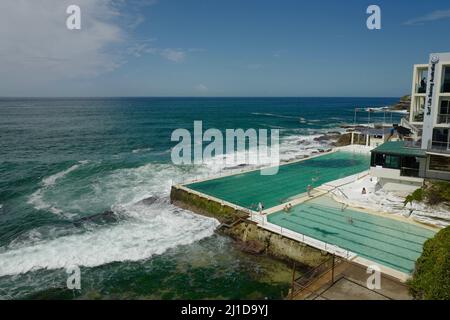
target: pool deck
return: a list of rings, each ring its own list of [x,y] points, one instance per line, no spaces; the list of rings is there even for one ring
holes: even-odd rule
[[[367,267],[369,266],[378,265],[382,273],[390,276],[404,282],[410,278],[410,274],[385,266],[359,256],[355,253],[326,242],[304,235],[269,222],[267,216],[274,213],[282,211],[289,202],[293,206],[299,205],[305,202],[328,194],[333,190],[339,189],[339,187],[353,182],[362,178],[368,175],[369,171],[365,171],[339,179],[325,183],[315,188],[309,196],[306,192],[289,198],[289,201],[267,209],[260,213],[213,196],[191,189],[187,185],[194,183],[226,177],[260,170],[260,167],[255,169],[245,169],[233,171],[226,174],[187,181],[181,184],[174,185],[173,188],[181,190],[219,204],[247,214],[247,220],[251,221],[261,228],[302,243],[320,250],[343,258]],[[280,166],[296,163],[312,159],[339,151],[350,151],[360,153],[366,153],[371,149],[355,146],[349,146],[351,147],[335,148],[330,152],[324,152],[305,158],[283,163]],[[366,213],[379,215],[384,217],[398,220],[407,223],[413,224],[436,231],[436,229],[398,216],[394,216],[362,208],[353,208]]]

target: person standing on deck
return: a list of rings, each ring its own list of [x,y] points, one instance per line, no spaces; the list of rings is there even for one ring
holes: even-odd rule
[[[258,210],[260,214],[261,216],[262,214],[262,212],[264,208],[264,206],[260,201],[258,204]]]
[[[310,185],[308,185],[307,188],[307,193],[310,198],[311,196],[311,192],[313,189],[314,188]]]

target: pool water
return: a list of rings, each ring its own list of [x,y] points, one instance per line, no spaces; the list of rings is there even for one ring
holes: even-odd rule
[[[340,151],[294,163],[280,166],[277,174],[268,176],[262,176],[259,170],[200,182],[187,185],[188,188],[192,189],[246,208],[254,208],[258,202],[262,202],[266,209],[285,203],[290,198],[305,193],[308,185],[316,187],[328,182],[361,172],[369,169],[370,161],[370,156],[365,154],[358,154]]]
[[[415,261],[421,254],[424,242],[435,235],[435,231],[413,224],[349,209],[342,210],[342,205],[325,196],[323,196],[293,207],[289,213],[282,211],[268,215],[268,221],[279,226],[340,247],[353,252],[360,256],[405,273],[413,273]]]

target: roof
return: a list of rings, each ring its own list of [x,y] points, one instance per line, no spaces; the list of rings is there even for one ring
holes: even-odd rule
[[[388,141],[379,146],[371,151],[371,152],[388,154],[393,155],[407,156],[424,157],[426,156],[426,151],[418,148],[409,147],[405,147],[405,142],[403,141]]]

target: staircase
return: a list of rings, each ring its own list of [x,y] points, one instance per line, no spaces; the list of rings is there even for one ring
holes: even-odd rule
[[[416,141],[420,139],[421,137],[421,130],[414,125],[409,122],[406,118],[402,118],[401,120],[401,124],[400,125],[411,130],[412,134],[412,138]]]

